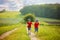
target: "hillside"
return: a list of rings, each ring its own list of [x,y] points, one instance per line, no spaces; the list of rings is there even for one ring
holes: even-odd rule
[[[43,4],[41,5],[36,5],[26,6],[21,10],[19,11],[23,14],[21,15],[24,15],[28,13],[32,13],[36,15],[38,17],[51,18],[56,19],[60,19],[60,15],[59,17],[60,13],[60,4]]]

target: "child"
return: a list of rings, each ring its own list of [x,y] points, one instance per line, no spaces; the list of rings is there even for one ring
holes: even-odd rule
[[[38,29],[39,23],[37,19],[34,24],[35,30],[35,32],[38,32]]]
[[[29,32],[31,31],[31,27],[32,23],[30,19],[28,19],[27,26],[28,30],[28,34],[32,34]]]

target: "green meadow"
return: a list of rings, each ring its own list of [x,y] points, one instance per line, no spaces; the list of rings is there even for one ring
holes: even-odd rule
[[[17,28],[19,29],[17,30],[10,35],[3,39],[4,40],[30,40],[30,39],[27,33],[26,28],[24,24],[18,24],[21,25]]]
[[[2,35],[4,33],[14,29],[14,28],[18,28],[18,30],[17,30],[8,36],[3,39],[4,40],[30,40],[29,36],[28,36],[26,28],[26,24],[22,23],[23,19],[22,21],[23,17],[19,14],[22,14],[18,12],[3,12],[5,13],[0,13],[0,35]],[[55,24],[56,25],[49,24],[48,22],[53,22],[53,21],[56,22],[60,22],[60,20],[52,19],[45,18],[41,18],[37,17],[39,20],[40,25],[39,26],[39,32],[37,33],[35,33],[38,39],[39,38],[41,40],[60,40],[60,26]],[[30,31],[34,32],[34,26],[32,24],[32,30]],[[49,21],[47,22],[44,21]],[[34,23],[34,22],[33,21],[33,23]]]

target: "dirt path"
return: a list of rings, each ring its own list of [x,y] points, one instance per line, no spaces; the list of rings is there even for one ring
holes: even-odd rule
[[[35,34],[31,32],[31,35],[28,36],[32,39],[30,40],[38,40],[38,39],[35,35]]]
[[[36,33],[35,35],[32,31],[31,34],[29,36],[31,40],[40,40],[36,37]],[[27,32],[28,34],[28,29]]]
[[[0,37],[0,40],[3,39],[8,36],[13,32],[17,30],[19,28],[16,28],[12,30],[2,34]]]

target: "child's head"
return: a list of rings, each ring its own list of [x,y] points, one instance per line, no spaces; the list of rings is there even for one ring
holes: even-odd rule
[[[38,20],[35,21],[38,22]]]
[[[32,20],[28,19],[29,22]]]

